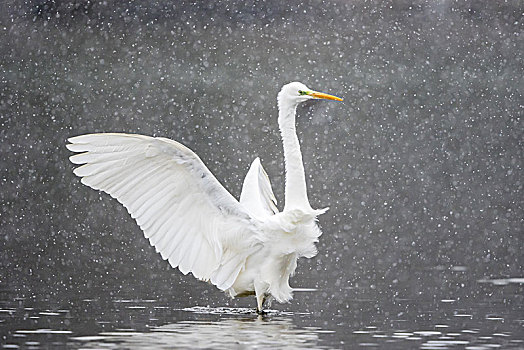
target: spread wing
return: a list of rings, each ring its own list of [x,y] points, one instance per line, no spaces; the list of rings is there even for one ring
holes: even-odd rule
[[[139,135],[107,133],[82,135],[69,139],[68,149],[79,154],[70,157],[71,162],[83,165],[75,169],[73,173],[82,178],[81,183],[109,194],[124,205],[143,231],[145,236],[161,255],[163,259],[167,259],[171,266],[179,268],[182,273],[192,272],[195,277],[210,281],[224,291],[232,285],[245,262],[246,257],[257,248],[257,223],[228,191],[223,187],[195,153],[180,143],[164,138],[157,138]]]
[[[257,157],[252,163],[250,168],[244,180],[243,186],[240,198],[240,202],[244,208],[246,208],[251,215],[261,219],[278,213],[277,201],[272,190],[272,187],[268,175],[262,166],[259,158]]]

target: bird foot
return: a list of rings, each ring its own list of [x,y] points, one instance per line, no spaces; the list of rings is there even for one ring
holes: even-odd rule
[[[258,310],[260,309],[256,308],[256,313],[259,315],[267,315],[268,312],[263,310]]]

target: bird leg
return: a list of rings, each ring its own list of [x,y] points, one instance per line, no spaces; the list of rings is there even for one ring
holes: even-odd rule
[[[263,310],[263,308],[264,304],[267,299],[265,294],[260,294],[262,295],[257,295],[257,306],[256,310],[257,314],[262,315],[266,314],[267,312]]]
[[[257,301],[257,306],[256,311],[258,315],[267,313],[263,310],[264,304],[267,299],[267,288],[268,288],[267,284],[263,283],[255,283],[255,293]]]

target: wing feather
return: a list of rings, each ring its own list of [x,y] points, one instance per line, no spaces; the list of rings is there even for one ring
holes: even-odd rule
[[[244,181],[240,198],[240,202],[249,212],[253,216],[261,218],[264,218],[278,213],[277,201],[274,195],[268,175],[262,166],[259,158],[257,157],[252,163]]]
[[[165,260],[185,274],[192,272],[195,277],[205,280],[209,280],[223,290],[231,287],[249,254],[260,245],[257,220],[224,189],[195,153],[180,143],[164,138],[156,138],[140,135],[114,134],[89,134],[70,138],[67,149],[79,153],[69,157],[72,163],[80,165],[74,171],[83,184],[107,193],[122,203],[143,231],[145,236]]]

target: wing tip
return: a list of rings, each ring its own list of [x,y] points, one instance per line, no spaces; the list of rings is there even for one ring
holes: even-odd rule
[[[94,134],[80,134],[82,135],[73,136],[68,138],[67,141],[71,143],[72,144],[76,144],[83,143],[82,140],[89,136],[96,135]]]
[[[76,154],[69,157],[69,160],[71,163],[81,165],[79,164],[84,164],[87,162],[82,161],[78,156],[82,155],[80,154]],[[71,151],[73,151],[72,149]]]

